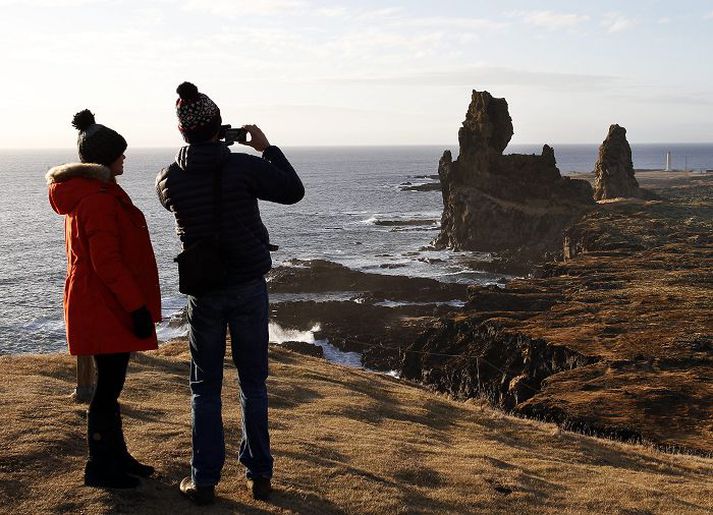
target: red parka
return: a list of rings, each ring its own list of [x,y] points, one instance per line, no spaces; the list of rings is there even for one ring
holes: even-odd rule
[[[65,233],[67,260],[67,275],[64,291],[64,311],[68,346],[71,355],[88,355],[148,350],[158,348],[155,332],[150,338],[140,339],[134,335],[131,312],[143,306],[147,306],[155,323],[161,319],[161,304],[158,271],[144,214],[133,205],[127,193],[117,184],[108,168],[99,164],[71,163],[50,169],[46,177],[49,187],[49,199],[52,207],[59,215],[65,215]]]

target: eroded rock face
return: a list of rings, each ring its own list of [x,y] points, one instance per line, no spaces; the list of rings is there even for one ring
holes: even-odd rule
[[[535,339],[503,329],[498,323],[488,322],[479,324],[475,320],[462,317],[463,321],[450,318],[441,319],[440,324],[422,335],[403,354],[401,366],[403,378],[426,383],[437,390],[447,392],[458,398],[484,397],[496,405],[508,411],[539,393],[543,382],[552,375],[590,364],[597,360],[561,346],[554,346],[542,339]]]
[[[598,160],[595,166],[595,176],[594,199],[599,200],[617,198],[640,197],[641,195],[638,182],[634,176],[634,172],[631,149],[626,137],[626,129],[615,124],[610,126],[607,137],[599,148]]]
[[[446,151],[440,161],[439,168],[444,206],[441,223],[441,232],[434,243],[439,247],[447,247],[459,250],[497,251],[527,248],[528,253],[553,249],[561,245],[561,235],[563,228],[594,205],[592,189],[587,181],[573,180],[561,176],[556,164],[553,149],[545,144],[541,155],[502,155],[513,134],[513,128],[506,100],[493,98],[488,92],[473,91],[472,100],[459,134],[459,156],[454,162],[451,153]]]

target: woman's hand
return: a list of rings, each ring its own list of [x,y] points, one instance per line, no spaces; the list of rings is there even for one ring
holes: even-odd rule
[[[140,339],[145,339],[152,336],[155,327],[151,315],[146,306],[142,306],[142,307],[132,312],[131,311],[131,316],[133,324],[133,331],[136,337]]]

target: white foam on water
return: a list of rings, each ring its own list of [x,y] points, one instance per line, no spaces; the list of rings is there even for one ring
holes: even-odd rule
[[[270,293],[270,302],[271,304],[283,302],[312,302],[321,303],[332,302],[353,301],[355,293],[352,291],[336,291],[332,292],[306,293]]]
[[[411,184],[401,183],[397,186],[401,188],[410,187],[418,187],[433,184],[437,181],[432,180],[430,181],[407,181]]]
[[[185,338],[188,334],[188,326],[184,315],[184,311],[186,306],[186,297],[182,295],[176,295],[174,296],[162,297],[162,316],[163,320],[156,325],[156,331],[158,340],[163,342],[178,338]]]
[[[269,322],[269,341],[280,344],[289,341],[297,341],[315,344],[315,338],[314,333],[321,330],[320,324],[315,324],[310,330],[304,331],[293,329],[285,329],[275,322]]]
[[[64,334],[65,330],[64,324],[64,320],[60,319],[51,319],[43,317],[39,318],[34,318],[28,322],[25,323],[21,326],[24,331],[48,334],[59,333]]]
[[[284,260],[280,262],[278,266],[288,268],[305,269],[309,268],[309,263],[305,260],[291,259],[287,259],[289,260]]]
[[[357,352],[348,352],[342,351],[331,344],[326,340],[318,340],[313,343],[323,348],[324,356],[328,361],[353,368],[363,368],[361,360],[362,358],[361,354]]]
[[[372,225],[376,223],[376,222],[380,220],[377,215],[374,215],[366,219],[356,222],[358,224],[368,225]]]
[[[158,340],[164,342],[179,338],[184,338],[188,336],[188,324],[175,325],[170,322],[172,321],[166,322],[165,321],[156,325],[156,332]]]
[[[428,221],[434,219],[440,220],[442,213],[439,211],[418,211],[414,212],[403,212],[381,213],[374,213],[369,218],[349,223],[351,224],[368,225],[373,225],[380,221],[389,221],[393,222],[404,221]]]
[[[378,302],[374,304],[376,306],[392,308],[402,307],[409,306],[428,306],[433,305],[438,306],[442,306],[444,305],[457,308],[461,308],[465,306],[466,302],[461,300],[457,300],[433,302],[413,302],[399,301],[383,300],[385,301]]]
[[[293,329],[286,329],[274,322],[269,323],[269,341],[279,344],[289,341],[298,341],[307,343],[322,347],[325,359],[334,363],[354,368],[362,368],[361,358],[361,354],[356,352],[348,352],[342,351],[324,339],[319,340],[315,338],[315,333],[321,330],[320,324],[315,324],[311,329],[304,331]]]

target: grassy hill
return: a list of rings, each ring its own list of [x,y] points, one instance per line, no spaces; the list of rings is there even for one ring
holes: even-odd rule
[[[137,457],[157,467],[157,475],[133,492],[84,488],[81,473],[85,457],[84,407],[68,400],[74,381],[74,359],[63,355],[0,356],[0,485],[0,510],[4,513],[172,513],[506,513],[710,513],[713,509],[713,459],[666,454],[647,448],[561,432],[553,425],[505,416],[477,402],[458,402],[392,378],[340,367],[279,348],[271,349],[270,405],[276,493],[271,504],[252,500],[243,486],[243,470],[237,462],[240,422],[234,369],[227,372],[223,395],[228,459],[216,506],[199,511],[179,495],[176,485],[187,472],[190,455],[190,425],[186,343],[168,343],[156,352],[138,355],[132,362],[123,399],[124,422],[130,449]]]

